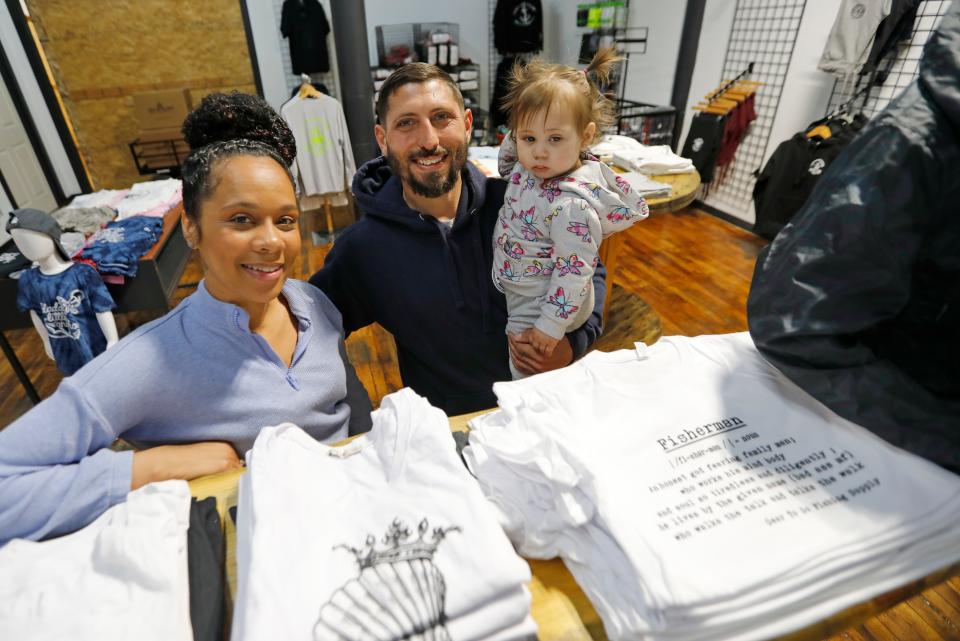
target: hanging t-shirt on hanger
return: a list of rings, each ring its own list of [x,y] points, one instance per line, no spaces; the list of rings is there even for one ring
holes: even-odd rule
[[[892,0],[875,0],[871,2],[860,0],[842,0],[839,10],[818,65],[818,69],[835,73],[841,76],[853,75],[859,72],[867,61],[876,34],[881,23],[891,12]]]
[[[537,52],[543,50],[543,10],[540,0],[498,0],[494,16],[494,41],[496,48],[501,54]]]
[[[44,274],[37,268],[26,271],[19,277],[17,305],[21,311],[33,310],[38,315],[46,330],[57,366],[65,375],[70,375],[106,349],[106,341],[95,314],[113,309],[115,304],[100,276],[93,268],[84,264],[74,264],[63,272],[51,275]]]
[[[336,99],[325,95],[311,97],[294,96],[281,107],[281,114],[290,126],[297,144],[297,155],[294,167],[299,174],[304,188],[303,196],[309,196],[342,192],[348,189],[356,169],[350,138],[342,106]]]
[[[317,0],[285,0],[282,7],[280,28],[282,36],[289,39],[290,56],[293,74],[308,73],[321,73],[330,71],[329,58],[325,36],[331,31],[323,8]]]

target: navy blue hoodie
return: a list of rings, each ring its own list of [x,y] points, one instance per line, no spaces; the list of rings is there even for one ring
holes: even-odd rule
[[[499,179],[485,177],[470,163],[462,173],[463,187],[453,227],[410,209],[403,199],[401,182],[393,173],[383,156],[364,164],[354,177],[353,192],[365,216],[345,231],[328,254],[324,267],[309,282],[322,289],[340,310],[347,333],[377,322],[391,333],[396,341],[402,382],[451,416],[496,406],[492,383],[510,379],[506,333],[506,306],[503,294],[497,291],[491,279],[493,229],[504,197],[505,183]],[[606,270],[599,266],[594,276],[595,312],[585,325],[568,335],[576,358],[583,354],[601,332]]]

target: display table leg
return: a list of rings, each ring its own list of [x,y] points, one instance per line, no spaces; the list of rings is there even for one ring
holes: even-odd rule
[[[3,332],[0,332],[0,346],[21,384],[24,388],[28,397],[34,405],[38,404],[41,400],[38,394],[16,354]]]

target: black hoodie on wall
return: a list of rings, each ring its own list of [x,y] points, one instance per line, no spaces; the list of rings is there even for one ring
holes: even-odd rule
[[[502,54],[539,52],[543,47],[543,12],[540,0],[498,0],[494,15],[494,43],[498,52]]]
[[[293,73],[322,73],[330,70],[326,38],[330,28],[324,11],[318,0],[285,0],[281,12],[281,34],[288,39]]]

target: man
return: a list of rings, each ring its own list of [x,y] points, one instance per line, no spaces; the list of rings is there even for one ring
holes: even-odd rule
[[[563,338],[550,357],[540,355],[528,341],[505,335],[506,311],[504,298],[491,281],[493,227],[504,198],[505,182],[485,177],[466,159],[473,119],[456,85],[448,75],[434,66],[416,63],[404,66],[384,81],[377,104],[376,137],[383,156],[365,164],[354,177],[353,191],[365,216],[339,237],[320,271],[309,280],[324,291],[341,311],[347,333],[377,321],[395,337],[402,381],[451,416],[495,406],[492,383],[510,379],[509,358],[519,370],[533,374],[564,366],[584,353],[600,333],[605,289],[605,270],[599,265],[594,278],[595,312],[585,325]]]
[[[748,302],[749,331],[763,355],[809,393],[842,416],[865,427],[894,444],[960,472],[960,184],[960,2],[954,2],[926,46],[916,81],[868,125],[826,172],[802,209],[758,258]]]

